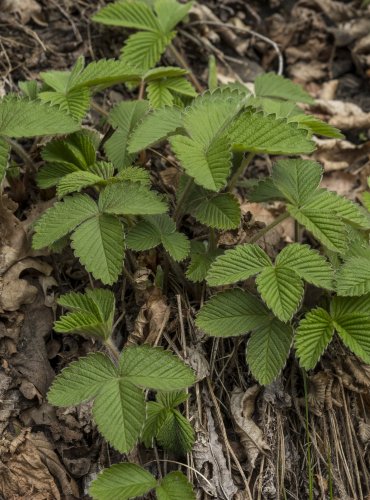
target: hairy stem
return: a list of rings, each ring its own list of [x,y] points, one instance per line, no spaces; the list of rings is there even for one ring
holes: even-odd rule
[[[239,179],[239,178],[244,172],[247,167],[248,167],[255,155],[255,153],[249,152],[247,156],[243,158],[238,168],[231,178],[228,184],[228,190],[231,192],[234,188]]]
[[[118,363],[120,358],[120,353],[118,349],[112,340],[110,336],[105,342],[105,346],[106,346],[111,357],[114,362]]]
[[[203,93],[203,88],[202,86],[190,68],[185,59],[182,55],[176,48],[172,43],[169,47],[169,48],[172,54],[179,66],[180,66],[187,70],[189,74],[188,75],[190,80],[193,84],[199,93]]]
[[[143,79],[140,84],[138,98],[136,99],[141,100],[143,100],[144,96],[145,86],[145,82]]]
[[[249,243],[253,243],[257,241],[268,232],[279,224],[290,216],[291,215],[287,212],[283,212],[281,215],[276,218],[273,222],[266,226],[255,234],[253,237],[252,236],[248,242]]]
[[[216,250],[217,246],[216,234],[214,228],[210,228],[209,239],[209,251],[212,252]]]
[[[177,224],[178,226],[181,220],[182,213],[181,209],[183,204],[187,197],[193,185],[193,179],[189,178],[183,190],[178,199],[176,207],[174,213],[174,218]]]

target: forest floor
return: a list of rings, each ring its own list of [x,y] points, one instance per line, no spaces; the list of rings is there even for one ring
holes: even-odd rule
[[[307,498],[370,499],[370,370],[338,344],[332,346],[305,382],[297,362],[292,357],[278,381],[262,389],[247,372],[242,342],[219,342],[202,337],[193,324],[198,304],[190,300],[180,286],[173,285],[165,295],[149,284],[153,256],[143,259],[136,274],[137,287],[135,293],[124,280],[114,287],[122,312],[117,341],[141,342],[150,332],[186,353],[199,378],[187,409],[197,435],[197,443],[186,461],[203,475],[188,472],[200,499],[303,499]],[[53,333],[52,323],[59,312],[55,295],[72,290],[81,291],[88,283],[87,275],[71,252],[55,256],[30,251],[30,225],[48,204],[50,196],[39,191],[19,156],[12,157],[23,173],[7,181],[0,209],[0,500],[27,499],[37,500],[87,498],[87,487],[100,469],[125,458],[107,446],[91,420],[90,405],[58,410],[47,403],[45,395],[56,373],[74,359],[98,348],[91,341]],[[324,186],[354,200],[359,199],[370,172],[370,8],[359,3],[328,0],[204,0],[194,6],[188,23],[182,25],[175,43],[201,83],[206,89],[210,53],[216,56],[219,82],[251,82],[262,72],[279,70],[279,60],[283,74],[301,85],[318,101],[311,112],[342,130],[347,139],[317,140],[317,149],[313,156],[325,167]],[[81,54],[89,61],[104,57],[117,57],[127,32],[91,23],[90,16],[106,3],[101,0],[0,0],[0,95],[17,89],[18,81],[37,78],[40,71],[69,69]],[[275,216],[268,207],[247,202],[240,191],[246,228],[224,234],[223,242],[226,246],[241,237],[240,233],[270,223]],[[278,249],[294,238],[294,225],[288,221],[266,235],[264,247]],[[119,86],[98,96],[99,106],[108,108],[130,92]],[[258,155],[248,175],[257,177],[269,167],[269,159]],[[159,458],[138,447],[129,459],[144,464]],[[162,181],[172,183],[173,169],[164,159],[161,165]],[[158,450],[161,468],[169,468],[175,458]],[[26,144],[37,167],[37,141]],[[165,64],[173,64],[170,54],[164,54]],[[99,120],[92,112],[91,121]]]

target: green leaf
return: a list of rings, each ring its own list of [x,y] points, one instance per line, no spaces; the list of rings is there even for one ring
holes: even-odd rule
[[[71,245],[75,254],[80,260],[85,267],[87,271],[91,272],[96,279],[100,279],[105,284],[112,284],[117,281],[122,269],[124,254],[124,248],[123,229],[121,223],[116,217],[106,214],[101,214],[82,223],[74,232],[71,237],[72,243]]]
[[[29,99],[33,100],[37,99],[38,91],[38,85],[37,81],[33,80],[29,81],[18,81],[18,85],[24,96],[29,98]]]
[[[74,192],[78,192],[87,187],[101,183],[105,180],[91,172],[83,171],[78,171],[65,175],[58,183],[57,188],[57,192],[58,198],[62,198],[69,194]]]
[[[115,308],[114,301],[114,295],[110,290],[100,289],[90,290],[83,294],[73,292],[62,296],[57,300],[59,304],[73,311],[66,315],[61,316],[54,324],[54,330],[59,333],[78,333],[105,339],[109,338],[112,332],[113,321]]]
[[[167,106],[172,106],[174,99],[172,94],[168,88],[165,80],[161,80],[157,81],[152,81],[148,83],[147,89],[148,97],[150,104],[152,108],[161,108]]]
[[[370,292],[370,259],[363,257],[351,257],[345,262],[337,272],[336,281],[336,289],[339,296],[359,296],[364,295]]]
[[[173,408],[185,402],[189,398],[189,394],[184,390],[177,390],[173,391],[158,391],[156,395],[156,399],[158,403],[162,406],[166,408]]]
[[[300,365],[307,370],[314,368],[328,345],[333,338],[334,330],[333,322],[331,317],[323,308],[317,308],[310,311],[300,323],[295,336],[295,344],[298,356],[300,361]]]
[[[70,133],[78,130],[79,124],[70,116],[55,107],[52,107],[39,101],[32,101],[25,99],[6,98],[0,101],[0,134],[9,137],[32,137],[44,135],[57,135]]]
[[[154,8],[157,14],[159,22],[163,31],[168,32],[175,28],[178,23],[184,19],[190,10],[193,4],[192,1],[182,4],[175,0],[156,0],[154,3]]]
[[[235,283],[239,281],[245,280],[254,275],[260,272],[267,266],[271,266],[271,261],[265,252],[257,244],[247,244],[238,246],[234,249],[228,250],[213,263],[207,276],[207,280],[210,286],[216,286]]]
[[[118,376],[116,368],[108,357],[102,353],[93,353],[72,363],[59,374],[54,381],[48,393],[48,401],[53,405],[65,407],[79,404],[82,402],[87,401],[96,396],[105,386],[107,382]]]
[[[277,161],[273,168],[272,179],[275,186],[285,197],[291,203],[298,206],[303,205],[310,200],[313,194],[321,182],[323,170],[319,163],[310,160],[292,159],[282,160]]]
[[[136,153],[160,142],[166,138],[171,133],[173,133],[183,125],[183,114],[181,110],[173,107],[156,110],[146,116],[142,121],[135,129],[130,138],[128,149],[130,154]]]
[[[240,222],[241,214],[239,202],[237,200],[231,193],[220,193],[210,199],[204,199],[197,207],[194,212],[194,215],[199,222],[213,228],[222,229],[233,229],[238,227]]]
[[[97,87],[101,90],[102,88],[114,85],[118,83],[131,81],[136,82],[140,76],[137,69],[134,68],[127,65],[126,61],[111,59],[101,59],[88,64],[83,70],[83,64],[78,71],[72,72],[68,80],[66,88],[67,92],[75,91],[79,89]]]
[[[294,83],[290,80],[274,73],[267,73],[258,76],[255,81],[255,92],[258,97],[271,97],[296,102],[300,102],[309,104],[313,104],[315,101],[307,92],[302,89],[302,87]]]
[[[312,284],[318,287],[329,289],[333,289],[333,271],[327,260],[316,251],[312,249],[307,245],[302,245],[294,242],[293,244],[287,245],[279,254],[276,260],[276,266],[281,266],[293,270],[299,277]]]
[[[64,177],[74,172],[78,171],[77,167],[71,164],[61,163],[54,163],[48,164],[40,168],[36,175],[37,185],[42,189],[47,189],[56,185]]]
[[[146,170],[142,168],[138,167],[130,167],[125,168],[119,172],[115,179],[121,181],[126,181],[137,182],[142,184],[146,186],[150,186],[150,173]]]
[[[159,484],[156,489],[157,499],[160,500],[195,500],[195,494],[193,491],[192,486],[188,481],[185,475],[178,471],[173,471],[168,474],[163,478]]]
[[[113,464],[109,469],[104,469],[92,483],[89,490],[89,495],[96,500],[128,500],[131,498],[143,495],[156,486],[157,481],[152,475],[143,468],[135,464],[129,463]]]
[[[160,30],[160,26],[157,19],[152,10],[144,1],[135,0],[135,2],[125,2],[119,1],[108,5],[104,7],[92,16],[92,20],[101,24],[131,28],[156,32]]]
[[[286,322],[290,320],[298,308],[302,299],[304,290],[302,281],[295,272],[287,268],[278,266],[274,267],[271,266],[264,269],[259,275],[256,280],[259,293],[266,304],[282,322]]]
[[[179,455],[184,455],[191,450],[195,440],[194,430],[189,422],[178,410],[172,409],[165,411],[165,417],[159,426],[156,436],[158,443],[166,450],[171,451]]]
[[[90,91],[86,88],[78,88],[65,93],[56,91],[43,91],[38,94],[39,99],[45,103],[49,103],[53,106],[57,106],[59,109],[72,117],[77,121],[81,121],[85,116],[89,108],[90,102]]]
[[[327,199],[327,203],[331,205],[336,214],[345,222],[354,226],[360,229],[369,230],[370,228],[370,217],[361,206],[347,199],[336,194],[336,193],[324,190],[319,190],[316,195],[316,199]]]
[[[370,314],[359,314],[350,314],[347,316],[343,316],[338,320],[334,321],[335,327],[344,344],[355,354],[361,358],[366,363],[370,363],[370,338],[369,334],[370,328]]]
[[[167,206],[157,194],[141,184],[129,182],[121,183],[108,185],[99,196],[99,207],[102,212],[118,215],[148,215],[165,213],[167,210]]]
[[[2,182],[5,177],[8,165],[8,163],[10,152],[10,146],[4,139],[0,137],[0,182]]]
[[[214,261],[222,252],[219,248],[211,252],[202,242],[191,242],[190,263],[188,268],[186,272],[186,277],[191,281],[195,282],[199,282],[203,281],[206,277],[211,265]]]
[[[250,109],[239,116],[233,123],[227,132],[234,151],[246,151],[258,153],[279,154],[288,154],[311,153],[315,148],[314,144],[307,136],[307,130],[299,128],[296,123],[288,123],[286,119],[281,118],[277,118],[273,115],[265,115],[261,112],[256,112]]]
[[[197,316],[196,325],[207,334],[218,337],[226,337],[243,335],[254,329],[263,325],[269,320],[269,313],[265,306],[254,296],[239,289],[232,289],[218,294],[214,296],[202,307]]]
[[[134,346],[126,349],[123,353],[120,360],[120,373],[127,381],[142,387],[167,391],[185,388],[193,384],[195,380],[193,371],[184,364],[179,358],[168,351],[165,351],[160,348],[154,348],[147,346]]]
[[[331,303],[331,314],[334,320],[340,322],[340,318],[343,316],[346,316],[350,314],[366,314],[370,316],[370,295],[364,295],[360,297],[334,297]]]
[[[293,337],[293,331],[291,327],[281,322],[277,319],[273,318],[269,322],[253,331],[247,346],[246,356],[247,362],[254,377],[263,385],[269,384],[276,379],[286,363],[289,353]]]
[[[117,129],[104,145],[105,151],[108,157],[119,171],[131,165],[137,154],[129,154],[127,150],[129,136],[144,116],[148,109],[148,105],[147,101],[140,100],[138,101],[126,101],[122,102],[113,108],[109,115],[108,120],[111,125]]]
[[[306,128],[315,135],[319,135],[330,138],[342,139],[346,137],[340,132],[340,130],[325,122],[312,115],[307,115],[303,113],[298,114],[288,118],[288,122],[294,122],[299,123],[300,127]]]
[[[175,260],[181,261],[188,255],[190,248],[190,244],[185,235],[176,231],[176,223],[166,214],[146,217],[134,226],[128,233],[126,239],[126,243],[128,247],[134,250],[139,251],[147,250],[156,246],[162,243],[164,247]]]
[[[136,443],[143,425],[145,417],[145,403],[143,391],[131,383],[127,380],[117,378],[106,383],[103,390],[99,392],[95,399],[93,407],[93,415],[99,430],[104,437],[110,442],[113,447],[122,453],[127,453],[133,448]]]
[[[73,230],[84,221],[92,217],[98,213],[98,207],[93,199],[86,195],[78,194],[66,198],[61,202],[57,202],[42,215],[35,225],[35,233],[33,239],[33,248],[39,249],[50,245],[64,236]]]
[[[191,138],[177,135],[170,138],[171,147],[178,158],[187,174],[194,178],[195,182],[201,186],[212,191],[217,191],[222,188],[225,184],[231,168],[231,152],[229,142],[226,137],[222,137],[212,142],[206,147],[200,142],[195,141]]]
[[[248,201],[260,203],[261,202],[270,202],[276,200],[283,200],[285,197],[278,189],[275,185],[271,177],[267,177],[259,182],[256,186],[254,186],[248,194]]]
[[[166,83],[167,88],[173,92],[173,93],[189,97],[195,97],[198,95],[191,83],[186,79],[182,77],[175,78],[167,78]]]
[[[52,163],[68,165],[80,170],[86,170],[96,162],[96,150],[100,140],[98,135],[88,130],[82,130],[69,136],[65,139],[59,139],[48,142],[42,151],[42,158],[46,161]]]
[[[184,76],[189,72],[187,70],[174,66],[164,66],[160,67],[153,68],[147,71],[143,76],[143,80],[147,83],[154,80],[166,79],[170,78]]]
[[[130,66],[140,68],[144,70],[154,67],[159,61],[162,55],[175,36],[175,32],[165,34],[158,32],[139,32],[132,35],[127,39],[122,50],[122,61]]]

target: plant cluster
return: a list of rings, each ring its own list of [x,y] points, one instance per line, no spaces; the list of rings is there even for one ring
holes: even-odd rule
[[[56,188],[57,200],[34,225],[33,248],[59,251],[68,244],[85,269],[104,285],[111,285],[132,270],[126,256],[129,252],[143,252],[159,246],[176,275],[195,284],[206,281],[211,288],[223,287],[206,302],[197,315],[196,325],[213,337],[249,336],[245,355],[251,374],[262,384],[273,382],[285,365],[293,344],[302,368],[313,369],[336,333],[350,350],[370,364],[370,295],[369,196],[364,195],[363,207],[319,186],[324,172],[318,162],[298,157],[315,151],[314,135],[342,138],[338,130],[302,110],[296,103],[313,104],[313,100],[303,89],[283,77],[270,73],[257,77],[253,93],[241,85],[226,85],[200,93],[192,86],[185,68],[155,66],[168,47],[181,63],[181,58],[172,44],[176,26],[188,14],[192,3],[180,4],[176,0],[124,1],[110,4],[93,16],[95,22],[139,30],[127,39],[119,60],[100,60],[86,65],[81,57],[70,71],[51,71],[40,74],[41,82],[21,82],[22,97],[11,95],[0,101],[0,172],[4,179],[13,137],[58,136],[46,143],[41,152],[44,164],[36,176],[40,189]],[[114,292],[101,287],[81,293],[71,293],[60,297],[59,304],[70,311],[55,323],[56,333],[76,333],[98,339],[110,355],[98,351],[69,365],[58,375],[47,396],[53,405],[70,406],[93,400],[93,416],[101,434],[118,451],[128,453],[140,439],[148,447],[155,441],[164,449],[187,453],[194,442],[194,431],[179,409],[188,397],[186,390],[195,380],[192,371],[176,356],[162,349],[144,345],[125,348],[120,354],[112,339],[115,310]],[[89,490],[94,499],[130,498],[154,489],[158,499],[194,499],[188,480],[179,472],[172,472],[159,481],[138,465],[123,463],[102,471]],[[240,227],[242,210],[234,191],[255,154],[279,155],[270,176],[253,185],[247,192],[248,199],[261,204],[279,200],[286,210],[247,242],[225,251],[218,243],[220,233]],[[105,136],[82,125],[96,93],[115,84],[124,84],[133,92],[138,91],[138,100],[119,102],[105,118],[110,130]],[[166,141],[174,154],[182,176],[175,194],[165,193],[154,181],[145,159]],[[273,260],[257,243],[262,235],[288,217],[292,217],[311,244],[296,242],[287,245]],[[209,233],[201,242],[184,231],[185,216],[190,216]],[[317,307],[309,310],[304,300],[307,287],[316,287]],[[186,262],[185,275],[177,262]],[[156,390],[155,400],[145,397]]]

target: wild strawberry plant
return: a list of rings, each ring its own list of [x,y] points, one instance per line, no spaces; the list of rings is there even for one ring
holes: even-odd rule
[[[313,134],[341,139],[341,132],[301,109],[300,104],[313,105],[313,99],[296,84],[271,72],[256,78],[253,94],[242,85],[227,85],[199,94],[189,81],[186,69],[174,67],[154,67],[169,46],[179,62],[181,57],[171,44],[176,26],[188,13],[192,3],[180,4],[175,0],[133,1],[110,3],[93,17],[99,23],[140,30],[127,39],[120,60],[100,60],[88,64],[80,57],[71,71],[51,71],[40,74],[41,82],[20,82],[23,97],[9,96],[0,101],[0,172],[3,179],[14,137],[57,136],[45,144],[41,153],[44,162],[35,179],[41,189],[55,188],[57,200],[34,225],[33,248],[59,251],[70,243],[76,257],[95,280],[110,286],[135,269],[127,255],[159,247],[158,255],[166,259],[181,284],[207,282],[212,295],[198,312],[196,326],[212,337],[248,336],[245,359],[252,374],[261,384],[269,384],[282,372],[293,346],[303,369],[313,369],[335,334],[354,353],[370,364],[370,222],[368,194],[363,196],[363,207],[319,186],[324,171],[319,163],[306,158],[315,148]],[[179,358],[164,349],[145,346],[128,347],[119,352],[112,339],[115,311],[114,292],[99,287],[82,294],[73,292],[59,298],[60,306],[70,311],[55,322],[55,331],[64,334],[76,333],[97,339],[105,351],[93,353],[69,365],[58,375],[48,394],[50,403],[63,407],[93,400],[93,417],[102,435],[116,450],[127,454],[139,440],[149,447],[155,442],[166,450],[186,454],[194,443],[194,430],[179,409],[188,397],[185,390],[194,383],[194,374]],[[93,498],[131,498],[154,489],[158,499],[194,499],[191,486],[180,472],[172,472],[159,481],[138,465],[123,463],[103,471],[89,489]],[[244,243],[224,251],[218,236],[241,225],[241,208],[235,192],[246,170],[257,154],[277,156],[271,174],[247,190],[247,199],[257,203],[279,202],[286,207],[276,220]],[[116,84],[124,84],[139,97],[114,106],[105,118],[109,130],[104,134],[81,125],[93,105],[93,95]],[[174,193],[166,193],[148,166],[148,158],[166,143],[174,155],[181,177]],[[280,252],[270,256],[259,243],[263,235],[288,217],[293,218],[305,239],[288,244]],[[310,310],[305,300],[306,289],[315,287],[316,307]],[[156,391],[155,400],[146,400],[147,391]],[[194,225],[186,224],[189,216]]]

